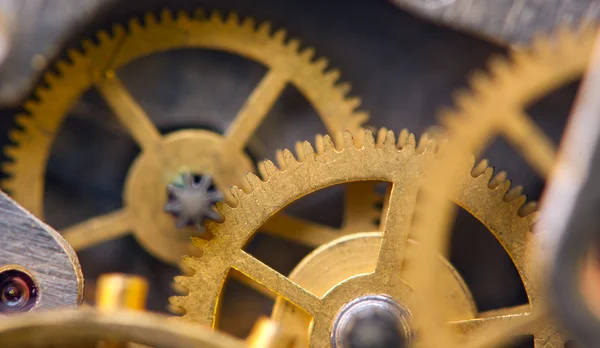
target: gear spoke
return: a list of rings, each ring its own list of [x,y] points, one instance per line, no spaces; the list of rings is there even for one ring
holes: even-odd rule
[[[107,241],[115,239],[128,234],[133,227],[131,216],[126,210],[119,210],[108,214],[90,219],[72,226],[62,231],[62,235],[70,244],[74,250],[79,251]]]
[[[508,341],[514,336],[532,334],[534,330],[535,323],[542,318],[541,312],[537,312],[536,314],[526,313],[499,316],[450,322],[450,324],[455,330],[471,337],[470,341],[463,347],[473,348],[496,347]]]
[[[383,235],[376,268],[375,273],[382,275],[387,278],[398,277],[400,272],[405,255],[405,251],[408,240],[410,229],[410,224],[414,210],[418,186],[415,182],[411,185],[406,184],[402,185],[395,183],[392,187],[388,202],[386,206],[383,227]]]
[[[288,82],[288,75],[276,70],[270,70],[251,94],[234,120],[226,131],[226,137],[228,138],[230,146],[242,150],[271,109],[277,99],[283,91]]]
[[[272,235],[299,243],[311,247],[317,247],[341,236],[340,231],[314,222],[305,220],[281,213],[270,218],[261,228],[261,230]]]
[[[368,181],[365,182],[356,182],[346,185],[345,189],[346,191],[344,211],[343,230],[344,234],[354,232],[376,232],[381,230],[376,225],[376,219],[381,217],[381,211],[374,204],[384,197],[379,197],[375,187],[378,182]]]
[[[146,113],[127,90],[115,74],[112,71],[107,73],[106,78],[96,85],[98,90],[114,113],[123,125],[142,149],[147,149],[159,142],[161,137],[159,132]]]
[[[317,312],[321,304],[320,298],[276,271],[244,251],[239,252],[240,256],[233,266],[233,268],[290,302],[312,315]]]
[[[541,176],[544,178],[548,177],[555,161],[556,155],[556,150],[553,143],[539,127],[533,121],[529,116],[522,112],[514,112],[512,117],[507,117],[505,122],[503,123],[506,130],[505,133],[510,141]]]

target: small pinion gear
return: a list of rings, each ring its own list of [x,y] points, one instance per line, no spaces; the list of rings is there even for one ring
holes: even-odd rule
[[[198,181],[191,173],[183,173],[179,182],[167,185],[169,200],[163,209],[177,217],[176,226],[180,228],[190,225],[195,225],[200,232],[204,232],[204,220],[208,219],[219,222],[223,222],[223,216],[213,208],[217,202],[223,201],[224,197],[222,193],[215,189],[211,189],[212,183],[212,177],[208,175],[201,175]]]

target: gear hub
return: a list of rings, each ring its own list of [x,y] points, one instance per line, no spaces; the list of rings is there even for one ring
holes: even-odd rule
[[[214,209],[214,205],[224,199],[223,194],[212,186],[212,177],[209,175],[199,175],[197,179],[192,173],[184,173],[176,180],[167,186],[169,195],[169,199],[164,208],[165,211],[173,214],[176,218],[176,227],[181,228],[190,225],[194,225],[200,232],[204,232],[204,222],[206,218],[220,223],[223,219],[222,215]]]

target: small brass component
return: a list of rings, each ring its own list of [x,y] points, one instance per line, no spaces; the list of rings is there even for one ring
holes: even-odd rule
[[[112,311],[118,309],[141,310],[145,309],[146,300],[148,292],[148,284],[147,280],[141,277],[121,274],[106,274],[99,277],[98,282],[96,298],[96,308],[101,311]]]

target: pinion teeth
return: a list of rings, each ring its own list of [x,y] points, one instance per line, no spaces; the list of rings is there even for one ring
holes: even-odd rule
[[[287,167],[286,163],[284,159],[283,152],[282,150],[277,150],[276,153],[276,159],[278,166],[281,170],[285,170]]]
[[[351,91],[351,84],[346,82],[345,82],[338,84],[337,87],[336,87],[340,93],[345,96],[346,95]]]
[[[489,183],[488,186],[490,189],[495,189],[508,178],[506,172],[503,171],[499,173],[492,178]]]
[[[472,169],[471,174],[474,178],[476,178],[483,174],[485,170],[489,167],[489,162],[487,159],[483,159]]]
[[[377,131],[377,134],[376,143],[378,147],[382,147],[386,138],[388,130],[387,128],[383,127]]]
[[[316,60],[314,64],[315,68],[319,71],[322,72],[327,68],[328,64],[328,60],[325,58],[321,57]]]
[[[297,39],[291,39],[288,44],[288,48],[291,52],[295,53],[298,53],[300,48],[300,41]]]
[[[520,208],[518,213],[520,217],[525,217],[531,214],[537,210],[537,203],[535,202],[528,202]]]
[[[240,21],[238,14],[234,12],[230,12],[227,18],[226,24],[233,25],[231,26],[235,26],[239,25]]]
[[[398,137],[397,147],[400,149],[404,149],[405,148],[410,136],[410,133],[408,129],[405,128],[401,130]]]
[[[314,159],[315,155],[315,151],[311,143],[307,141],[304,141],[302,144],[302,151],[304,159],[304,160],[309,159]]]
[[[423,154],[425,151],[431,139],[428,133],[424,133],[419,140],[418,143],[416,150],[416,153],[421,154]]]
[[[295,149],[296,155],[299,161],[301,162],[305,162],[305,157],[303,149],[303,143],[299,141],[298,140],[295,144]]]
[[[325,82],[326,80],[329,84],[333,85],[339,80],[340,76],[340,72],[338,69],[334,69],[332,70],[327,72],[324,76]]]
[[[262,175],[264,180],[267,180],[278,172],[278,170],[274,163],[269,160],[265,160],[259,164],[259,171],[261,171],[261,175]]]
[[[271,23],[267,21],[260,24],[257,32],[265,37],[269,37],[271,35],[272,27]]]
[[[249,17],[246,17],[242,22],[242,27],[248,30],[254,30],[256,26],[256,24],[253,18]]]
[[[215,24],[222,24],[223,22],[223,17],[220,12],[221,11],[215,10],[210,13],[209,21]]]
[[[513,201],[515,199],[522,195],[523,187],[521,186],[516,186],[508,191],[505,196],[504,199],[504,201],[508,203]]]
[[[278,29],[274,34],[272,39],[280,44],[283,44],[285,41],[287,35],[287,31],[284,29]]]

